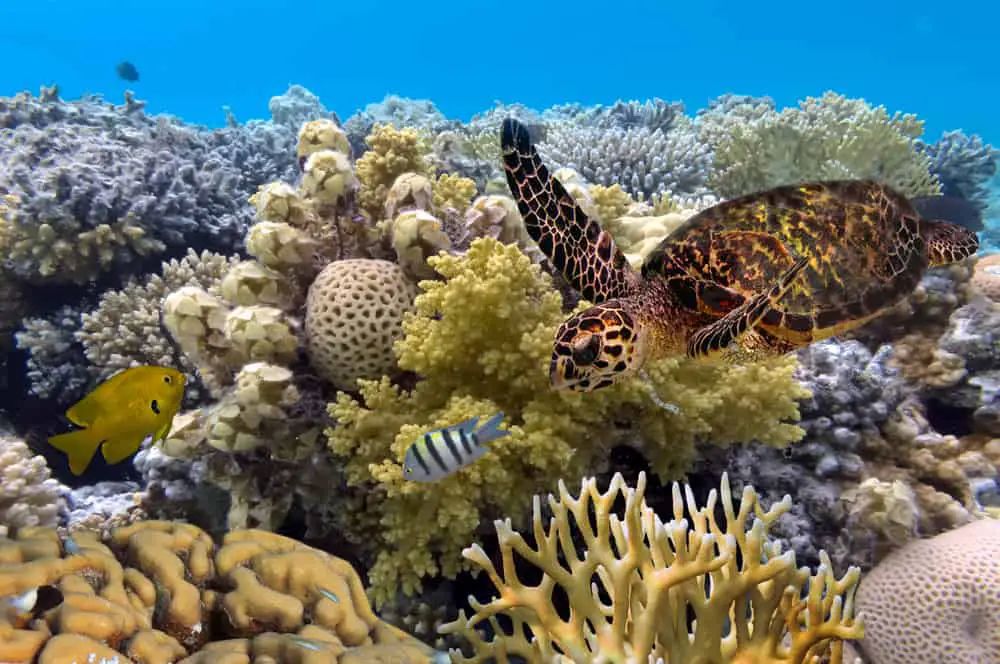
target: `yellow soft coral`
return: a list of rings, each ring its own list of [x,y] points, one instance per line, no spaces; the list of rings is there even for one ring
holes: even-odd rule
[[[356,161],[356,175],[360,185],[357,201],[358,207],[367,214],[372,222],[379,221],[390,188],[398,176],[404,173],[426,174],[430,170],[425,158],[425,149],[416,130],[408,128],[397,130],[391,125],[377,125],[365,140],[370,149]]]
[[[592,394],[552,391],[548,385],[547,370],[555,330],[564,317],[560,298],[548,277],[517,248],[485,237],[473,242],[465,256],[440,255],[428,261],[446,281],[424,281],[413,312],[403,320],[404,337],[396,346],[399,367],[423,377],[413,391],[404,394],[387,381],[359,381],[362,403],[343,393],[329,411],[340,423],[329,432],[331,450],[346,459],[345,468],[351,485],[377,485],[375,509],[383,529],[365,536],[385,543],[370,574],[377,602],[393,595],[399,583],[407,593],[419,588],[419,578],[439,572],[450,577],[467,565],[460,557],[461,546],[471,537],[483,514],[498,509],[511,514],[521,514],[531,494],[552,488],[557,478],[578,475],[605,449],[626,439],[621,423],[633,421],[655,472],[666,478],[683,474],[693,457],[696,436],[720,443],[757,439],[778,446],[799,438],[800,430],[782,420],[798,418],[796,399],[807,394],[792,377],[793,359],[743,367],[691,363],[673,358],[650,367],[651,385],[635,379]],[[404,482],[400,463],[409,444],[424,432],[475,416],[488,416],[500,410],[506,413],[511,433],[483,460],[434,485]],[[650,388],[682,409],[679,415],[654,406]]]
[[[532,546],[512,528],[510,521],[496,521],[503,570],[498,570],[479,544],[466,548],[463,554],[484,570],[501,596],[485,604],[472,600],[473,616],[469,620],[462,611],[458,620],[441,628],[442,633],[462,633],[476,650],[470,659],[452,650],[453,662],[495,661],[506,664],[512,654],[531,663],[636,664],[658,661],[674,664],[800,664],[841,661],[842,640],[862,638],[862,625],[854,619],[854,593],[861,571],[852,567],[842,579],[834,577],[828,556],[821,552],[821,567],[815,575],[796,567],[795,555],[767,539],[769,527],[792,506],[790,496],[764,510],[751,486],[746,487],[736,506],[726,476],[721,483],[721,511],[726,520],[720,524],[714,512],[718,495],[713,488],[704,507],[698,507],[690,487],[673,486],[673,519],[665,522],[644,503],[645,475],[640,473],[636,489],[626,486],[621,474],[615,474],[606,493],[599,492],[595,478],[583,480],[579,499],[572,496],[561,480],[558,497],[549,495],[547,505],[553,517],[543,516],[540,498],[534,497]],[[529,586],[521,583],[525,563],[543,572],[539,583]],[[567,599],[570,611],[567,620],[554,604],[557,589]],[[495,635],[487,642],[475,627],[486,621]],[[506,629],[496,620],[501,614],[511,621]],[[624,499],[623,517],[614,505]]]

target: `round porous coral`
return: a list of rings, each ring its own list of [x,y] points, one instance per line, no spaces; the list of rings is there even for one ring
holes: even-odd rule
[[[353,259],[332,262],[319,274],[309,289],[305,320],[308,354],[312,365],[320,375],[337,387],[343,389],[355,389],[357,379],[375,379],[393,372],[397,364],[392,345],[402,334],[401,324],[404,314],[411,308],[418,289],[397,264],[388,261],[367,259]]]

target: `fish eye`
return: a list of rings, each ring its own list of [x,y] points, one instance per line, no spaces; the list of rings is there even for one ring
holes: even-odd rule
[[[163,378],[165,383],[169,384],[172,382],[172,378],[169,376],[164,376]]]
[[[409,475],[413,473],[412,468],[408,466],[404,466],[404,475]]]
[[[585,338],[576,340],[573,345],[572,354],[573,361],[578,365],[585,366],[589,366],[596,360],[601,349],[601,339],[596,335],[591,334]]]

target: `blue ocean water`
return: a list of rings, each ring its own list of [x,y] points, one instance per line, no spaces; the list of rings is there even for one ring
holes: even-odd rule
[[[217,1],[175,0],[169,3],[124,3],[119,0],[92,0],[88,2],[7,0],[0,7],[6,65],[0,71],[0,95],[58,82],[64,98],[96,91],[115,101],[131,86],[152,112],[168,111],[188,121],[216,127],[224,122],[223,105],[229,105],[240,120],[267,116],[267,100],[294,82],[306,86],[343,117],[389,93],[433,100],[447,116],[465,120],[499,100],[542,108],[559,102],[611,103],[620,98],[683,100],[691,112],[724,92],[772,96],[781,107],[829,89],[922,116],[927,122],[927,138],[934,141],[944,129],[962,129],[1000,145],[1000,74],[995,43],[1000,7],[985,0],[844,0],[839,3],[702,1],[686,3],[639,0],[612,4],[597,1],[520,3],[499,1],[406,3]],[[116,78],[114,66],[122,58],[136,63],[142,77],[133,85]]]

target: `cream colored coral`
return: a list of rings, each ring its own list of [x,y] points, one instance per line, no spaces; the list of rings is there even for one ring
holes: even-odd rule
[[[394,342],[402,336],[401,324],[404,313],[411,308],[418,289],[398,264],[382,260],[352,259],[332,262],[319,274],[310,287],[307,300],[305,324],[309,358],[314,370],[340,389],[354,389],[357,378],[377,378],[392,372],[395,367]]]
[[[450,238],[443,232],[441,221],[431,213],[418,209],[410,209],[402,212],[385,226],[385,234],[396,255],[398,263],[414,281],[437,278],[437,273],[427,264],[427,258],[436,255],[440,252],[451,248]]]
[[[50,476],[50,470],[44,457],[34,454],[24,441],[6,436],[0,436],[0,535],[6,535],[9,529],[57,525],[60,510],[65,507],[62,495],[66,488]]]
[[[228,384],[228,371],[239,365],[244,358],[234,351],[232,344],[226,337],[226,321],[231,309],[219,298],[196,286],[186,286],[168,294],[163,303],[163,323],[168,332],[190,360],[198,366],[202,374],[202,378],[218,384]]]
[[[223,297],[232,304],[245,306],[256,305],[271,305],[287,311],[294,310],[300,304],[298,291],[284,275],[255,261],[243,261],[233,266],[222,279],[220,290]]]
[[[912,664],[916,662],[959,664],[982,664],[1000,662],[1000,520],[984,519],[929,539],[914,541],[886,558],[864,577],[857,595],[857,607],[865,617],[866,633],[861,645],[871,664]]]
[[[250,197],[250,203],[255,207],[258,218],[262,221],[277,223],[285,223],[294,226],[301,226],[306,224],[312,213],[310,205],[296,188],[284,182],[272,182],[260,187],[256,193]]]
[[[457,621],[441,628],[443,633],[460,633],[469,640],[476,654],[470,659],[453,649],[454,662],[481,662],[494,658],[503,664],[513,655],[533,663],[642,664],[659,661],[674,664],[815,663],[826,653],[839,664],[843,639],[859,639],[863,629],[853,615],[853,591],[861,573],[854,567],[838,581],[824,552],[818,573],[796,568],[794,554],[767,540],[768,528],[792,506],[790,496],[764,510],[751,487],[745,487],[739,504],[734,504],[727,477],[722,477],[721,492],[711,491],[704,507],[697,507],[692,488],[673,485],[673,519],[664,523],[644,502],[645,476],[642,472],[634,490],[616,472],[606,493],[599,492],[595,478],[584,479],[579,498],[573,497],[561,480],[558,497],[548,496],[551,518],[543,516],[540,499],[535,496],[533,508],[533,546],[512,529],[511,521],[495,521],[503,566],[499,571],[479,544],[465,549],[464,555],[482,567],[501,596],[485,604],[469,598],[475,614],[468,619],[462,611]],[[540,582],[529,586],[520,582],[523,568],[523,562],[542,571]],[[554,604],[556,588],[569,604],[569,617]],[[496,635],[488,642],[475,627],[487,621]],[[715,510],[719,497],[725,524],[716,521]],[[505,628],[495,619],[503,614],[512,624]],[[616,502],[624,502],[624,516],[620,518]]]
[[[240,356],[254,362],[290,363],[297,357],[299,342],[292,325],[280,309],[262,306],[247,306],[236,308],[228,313],[224,326],[224,334],[227,341]]]
[[[284,367],[263,363],[252,363],[243,367],[236,376],[235,389],[210,410],[206,420],[207,442],[214,448],[230,452],[244,452],[269,444],[277,445],[288,438],[288,408],[298,402],[300,395],[293,383],[293,373]]]
[[[351,156],[351,148],[349,140],[343,130],[332,120],[324,118],[310,121],[303,124],[298,133],[297,150],[297,155],[301,162],[305,160],[311,155],[323,150],[336,151],[347,157]]]
[[[246,245],[247,251],[264,265],[278,270],[301,269],[310,267],[317,249],[317,242],[305,232],[285,223],[263,221],[253,225],[247,235]]]
[[[320,203],[326,205],[333,205],[343,202],[347,196],[353,193],[358,186],[350,159],[340,152],[332,150],[321,150],[310,155],[304,166],[304,174],[300,185],[303,192]]]
[[[404,209],[418,209],[428,211],[432,208],[433,197],[432,188],[430,179],[423,174],[415,173],[403,173],[396,178],[389,189],[384,206],[384,220],[392,220]]]

